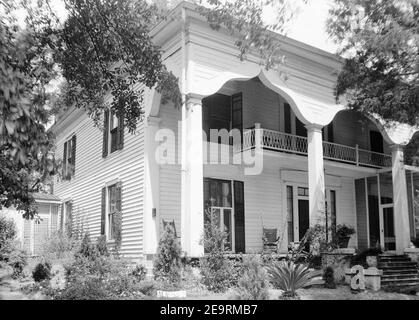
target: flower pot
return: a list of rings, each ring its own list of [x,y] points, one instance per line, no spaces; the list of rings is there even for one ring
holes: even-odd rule
[[[349,243],[350,238],[349,236],[347,237],[342,237],[338,239],[338,247],[341,248],[347,248]]]
[[[369,268],[370,267],[377,267],[377,256],[366,256],[366,262]]]

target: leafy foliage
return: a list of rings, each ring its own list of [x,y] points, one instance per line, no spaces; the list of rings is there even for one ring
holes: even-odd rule
[[[171,224],[167,224],[164,230],[158,245],[157,255],[154,261],[154,266],[153,271],[155,279],[166,283],[175,285],[179,284],[181,278],[182,264],[181,253],[181,249],[179,241],[176,236],[175,231]]]
[[[328,31],[337,43],[342,43],[342,52],[349,57],[345,62],[338,79],[336,91],[338,97],[345,95],[349,107],[367,114],[377,114],[387,122],[396,121],[413,125],[419,124],[419,44],[418,40],[419,20],[419,2],[412,0],[404,0],[400,1],[392,0],[387,1],[375,0],[335,0],[328,21]]]
[[[270,281],[275,287],[284,291],[283,295],[290,297],[295,297],[297,289],[303,288],[309,285],[312,278],[317,276],[317,272],[310,271],[307,267],[302,264],[296,264],[291,261],[281,261],[283,262],[278,262],[268,268],[268,272],[270,277]]]
[[[215,211],[212,207],[208,207],[205,211],[204,234],[202,241],[206,252],[205,256],[200,259],[200,265],[203,284],[210,290],[216,292],[221,292],[229,288],[232,275],[232,266],[229,260],[224,257],[224,246],[227,236],[225,232],[219,228],[219,216],[217,216]]]
[[[104,300],[113,299],[142,297],[142,293],[139,290],[139,283],[135,277],[130,273],[127,261],[110,256],[102,255],[103,250],[99,250],[97,245],[92,243],[89,236],[85,234],[80,249],[75,255],[74,263],[67,267],[67,282],[64,290],[50,290],[50,294],[56,299],[71,300]]]
[[[241,300],[265,300],[269,299],[269,286],[268,275],[265,269],[262,265],[261,259],[256,256],[251,256],[245,258],[243,262],[244,266],[242,275],[238,282],[238,286],[235,292],[234,298]]]
[[[32,273],[32,276],[35,282],[41,282],[41,281],[49,279],[51,276],[51,265],[47,262],[39,262],[35,267]]]
[[[325,268],[323,275],[323,279],[325,282],[324,287],[330,289],[334,289],[336,288],[336,284],[334,276],[334,269],[330,266],[329,266]]]
[[[272,30],[283,35],[286,31],[286,27],[295,14],[295,10],[291,7],[289,2],[282,0],[264,0],[260,1],[246,0],[220,1],[222,0],[210,0],[205,2],[210,6],[202,6],[197,9],[207,20],[211,27],[217,30],[224,28],[231,34],[238,38],[235,43],[239,50],[239,57],[242,61],[249,54],[255,53],[261,57],[260,64],[265,66],[266,69],[275,68],[284,63],[284,56],[280,44]],[[265,15],[268,10],[273,18],[271,21],[267,21]],[[301,3],[306,3],[308,0],[302,0]],[[205,1],[201,0],[197,2],[201,4]]]
[[[12,277],[15,278],[21,277],[23,273],[23,269],[27,263],[27,259],[26,254],[23,250],[21,250],[15,240],[17,232],[15,224],[13,220],[6,217],[0,214],[0,262],[4,262],[13,269]]]
[[[52,175],[56,173],[56,168],[60,165],[55,161],[52,149],[52,134],[47,132],[45,128],[50,115],[45,105],[49,103],[50,95],[44,86],[56,75],[50,55],[52,51],[42,44],[49,34],[41,34],[32,29],[19,30],[16,22],[13,18],[14,3],[10,1],[2,2],[0,4],[0,208],[13,206],[18,210],[24,211],[25,217],[32,217],[36,212],[32,192],[39,191],[42,187],[41,182],[45,181]]]

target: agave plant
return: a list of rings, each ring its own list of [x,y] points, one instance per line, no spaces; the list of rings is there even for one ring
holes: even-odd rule
[[[292,261],[281,261],[268,268],[268,272],[270,279],[271,283],[276,287],[284,291],[283,296],[288,297],[296,297],[296,291],[301,288],[305,287],[312,284],[312,279],[320,274],[318,271],[312,271],[303,264],[297,264]]]

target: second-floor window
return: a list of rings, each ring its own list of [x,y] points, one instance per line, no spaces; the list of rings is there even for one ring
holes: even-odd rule
[[[203,128],[207,136],[207,141],[210,141],[210,130],[213,129],[220,130],[225,129],[229,132],[233,129],[239,129],[242,133],[243,125],[242,96],[242,93],[238,93],[231,96],[220,94],[217,93],[208,97],[204,98],[202,102]],[[218,143],[222,142],[220,137]],[[231,144],[231,139],[229,139],[229,140]]]
[[[62,175],[64,180],[69,180],[74,176],[75,172],[76,149],[76,135],[74,135],[64,143],[62,171]]]
[[[102,156],[105,157],[110,153],[123,149],[124,137],[124,124],[122,115],[119,116],[113,111],[106,110],[104,114],[104,120],[103,143],[103,149]]]

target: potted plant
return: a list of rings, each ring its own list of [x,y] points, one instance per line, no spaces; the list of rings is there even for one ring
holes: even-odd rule
[[[337,242],[338,248],[347,248],[351,235],[355,233],[355,229],[353,227],[345,225],[346,224],[341,224],[336,227],[336,237],[335,237]]]

